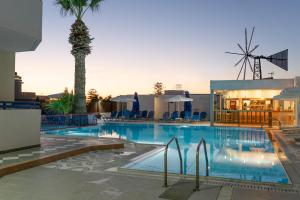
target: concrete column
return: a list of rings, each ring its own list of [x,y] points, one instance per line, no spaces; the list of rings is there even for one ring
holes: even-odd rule
[[[213,126],[214,124],[214,90],[211,90],[210,93],[210,125]]]
[[[15,67],[15,53],[13,52],[6,52],[0,51],[0,101],[14,101],[15,99],[14,95],[15,95],[14,79]]]
[[[295,101],[295,124],[296,122],[295,126],[300,127],[300,100],[298,97]]]

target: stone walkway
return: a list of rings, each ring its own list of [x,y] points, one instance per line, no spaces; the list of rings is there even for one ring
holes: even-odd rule
[[[41,136],[41,146],[39,147],[17,151],[3,154],[0,154],[0,176],[6,175],[11,173],[32,167],[58,160],[64,158],[76,155],[90,151],[103,149],[114,148],[124,148],[124,143],[118,140],[110,139],[96,139],[67,137]]]
[[[126,164],[136,157],[152,150],[157,146],[129,143],[125,143],[125,149],[95,151],[65,159],[9,175],[0,178],[0,199],[7,200],[68,200],[111,200],[115,199],[124,200],[148,200],[163,199],[159,197],[178,183],[178,178],[173,177],[169,177],[170,188],[162,188],[163,180],[161,175],[153,175],[142,173],[132,173],[124,171],[120,172],[118,168]],[[202,182],[200,188],[200,192],[192,192],[195,181],[185,180],[185,190],[191,190],[184,200],[247,200],[266,200],[270,199],[275,200],[279,199],[290,200],[299,200],[300,196],[298,192],[287,192],[271,191],[260,189],[242,188],[238,186],[213,184],[209,182]],[[179,196],[173,195],[172,199],[177,200]],[[167,195],[164,197],[171,197]],[[180,187],[178,192],[180,193]]]

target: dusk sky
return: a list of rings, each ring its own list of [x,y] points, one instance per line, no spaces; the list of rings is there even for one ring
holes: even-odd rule
[[[289,49],[289,72],[286,72],[271,64],[264,62],[262,68],[264,76],[268,76],[268,72],[275,72],[275,78],[290,78],[300,75],[300,63],[299,59],[300,45],[300,0],[294,0],[185,0],[105,0],[98,13],[88,13],[84,19],[94,40],[92,44],[93,48],[92,54],[87,57],[86,63],[87,91],[93,87],[103,96],[110,95],[131,94],[136,91],[140,94],[148,94],[153,92],[153,84],[158,81],[163,83],[167,89],[175,89],[175,84],[182,84],[182,88],[188,90],[192,93],[209,93],[209,80],[236,79],[239,69],[233,67],[239,57],[225,54],[224,51],[238,51],[237,42],[244,44],[244,28],[251,29],[254,25],[256,29],[253,44],[261,45],[255,53],[259,55],[269,55],[285,49]],[[59,7],[55,6],[53,0],[44,0],[43,29],[43,41],[35,52],[17,53],[16,70],[23,78],[24,84],[24,91],[34,91],[40,94],[48,94],[61,92],[66,87],[73,88],[74,70],[74,60],[70,52],[71,47],[68,40],[71,25],[74,21],[74,17],[61,17]],[[252,74],[248,71],[248,79]]]

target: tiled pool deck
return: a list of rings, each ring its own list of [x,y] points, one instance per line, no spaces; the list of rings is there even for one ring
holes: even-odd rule
[[[286,200],[295,199],[300,199],[298,178],[300,173],[299,157],[300,146],[296,144],[290,145],[280,133],[273,133],[275,138],[279,138],[280,149],[288,152],[281,155],[281,159],[288,172],[292,180],[293,184],[288,186],[260,187],[256,184],[252,184],[246,185],[235,182],[221,181],[211,181],[201,180],[200,192],[192,192],[194,185],[194,180],[187,178],[179,180],[179,177],[169,177],[170,188],[162,188],[163,180],[161,174],[153,174],[141,173],[119,170],[119,167],[123,166],[138,156],[150,151],[158,146],[152,145],[145,145],[125,142],[125,148],[108,150],[94,151],[53,162],[5,176],[0,178],[0,199],[7,200],[19,199],[42,200],[95,200],[99,199],[103,200],[110,199],[135,200],[171,199],[208,200],[212,199],[225,200],[248,200],[269,199],[276,200],[282,199]],[[93,138],[84,140],[75,138],[43,137],[43,141],[49,144],[49,149],[53,141],[62,147],[71,148],[71,146],[65,146],[76,143],[95,142]],[[24,152],[21,154],[31,154],[34,156],[40,156],[44,153],[37,151],[44,151],[47,153],[47,148],[42,150],[35,149],[30,152]],[[96,141],[105,143],[114,140],[101,139]],[[13,162],[16,158],[11,158],[2,162]],[[9,157],[20,157],[21,152],[17,155],[9,155]],[[293,172],[288,168],[290,167],[295,171]],[[20,159],[25,159],[22,155]],[[287,192],[287,188],[292,190]]]
[[[3,154],[0,154],[0,176],[6,175],[15,172],[51,162],[69,157],[74,156],[91,151],[107,149],[118,148],[124,148],[124,143],[118,140],[112,139],[103,139],[99,140],[95,139],[85,138],[63,137],[47,136],[43,135],[45,136],[41,136],[41,146],[39,147],[17,151]]]

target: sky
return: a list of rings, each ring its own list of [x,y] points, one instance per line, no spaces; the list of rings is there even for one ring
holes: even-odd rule
[[[143,94],[153,93],[153,83],[162,82],[166,89],[176,89],[176,84],[181,84],[182,89],[188,90],[192,93],[209,93],[210,80],[219,80],[236,79],[240,68],[232,66],[239,60],[238,56],[225,54],[224,51],[231,51],[238,52],[237,43],[244,44],[244,29],[248,27],[249,33],[253,26],[256,27],[252,45],[259,44],[260,46],[254,54],[267,56],[285,49],[289,49],[289,72],[282,70],[266,61],[262,63],[262,70],[265,77],[271,72],[275,72],[274,78],[292,78],[300,74],[300,63],[299,59],[300,45],[300,0],[293,0],[194,0],[105,0],[102,4],[99,12],[85,14],[84,21],[90,29],[90,34],[94,39],[92,44],[93,50],[86,60],[86,77],[87,81],[86,90],[93,88],[102,96],[138,93]],[[75,21],[73,16],[60,16],[59,7],[54,4],[54,0],[43,0],[43,39],[39,47],[33,52],[17,53],[16,62],[16,71],[24,78],[23,91],[34,91],[38,94],[44,95],[62,92],[66,86],[72,90],[74,81],[74,59],[70,53],[71,47],[68,41],[71,24]],[[248,71],[249,80],[252,74]]]

